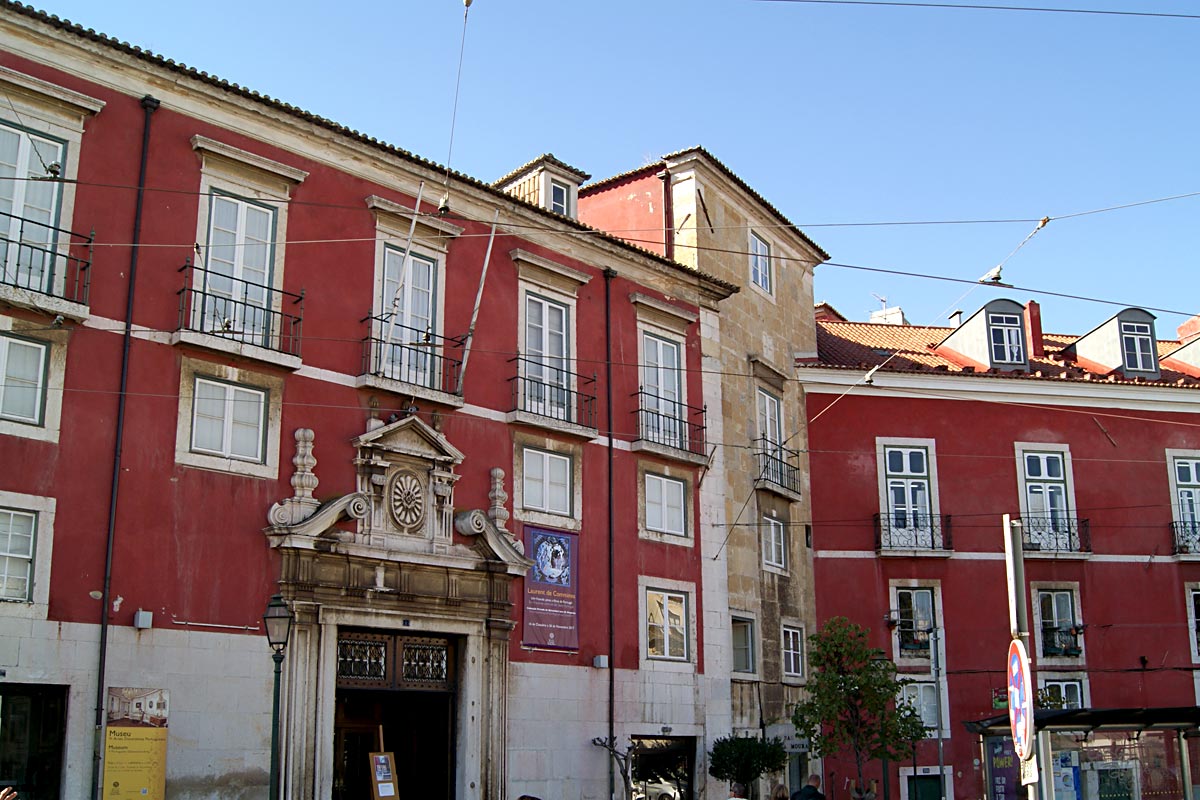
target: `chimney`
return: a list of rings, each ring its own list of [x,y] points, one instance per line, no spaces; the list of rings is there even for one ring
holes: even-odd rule
[[[1188,342],[1200,335],[1200,315],[1196,315],[1188,319],[1177,328],[1177,335],[1182,344]]]
[[[948,318],[954,328],[961,327],[963,310],[959,309],[954,311]]]
[[[871,312],[869,320],[870,323],[890,325],[905,326],[910,324],[900,306],[895,307],[886,307]]]
[[[1044,358],[1045,354],[1042,325],[1040,313],[1040,306],[1036,301],[1030,300],[1027,304],[1024,311],[1025,323],[1028,341],[1029,357]]]

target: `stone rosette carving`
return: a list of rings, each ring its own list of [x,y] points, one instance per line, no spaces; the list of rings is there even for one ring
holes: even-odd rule
[[[387,507],[393,521],[400,530],[411,531],[417,528],[424,522],[426,511],[426,496],[425,487],[419,476],[411,470],[398,470],[390,477],[387,492]]]

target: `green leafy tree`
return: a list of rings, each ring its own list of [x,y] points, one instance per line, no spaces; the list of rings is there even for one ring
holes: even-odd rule
[[[808,698],[796,706],[792,719],[799,735],[809,740],[811,751],[820,758],[848,751],[854,756],[859,786],[864,786],[863,766],[869,760],[886,758],[899,761],[911,756],[916,742],[926,737],[927,731],[917,711],[910,704],[898,701],[903,686],[912,682],[898,676],[894,665],[881,650],[868,646],[867,631],[844,617],[834,617],[819,632],[809,637],[809,662],[811,671],[807,682]]]
[[[734,782],[749,786],[764,774],[781,770],[787,764],[787,753],[781,740],[777,738],[767,739],[729,736],[716,739],[709,754],[709,774],[719,780]]]

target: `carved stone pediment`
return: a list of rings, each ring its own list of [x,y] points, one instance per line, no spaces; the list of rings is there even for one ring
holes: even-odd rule
[[[411,416],[374,429],[356,438],[352,443],[360,452],[360,460],[363,456],[386,460],[390,457],[403,457],[432,462],[445,466],[461,464],[465,455],[450,443],[443,435],[417,417]]]

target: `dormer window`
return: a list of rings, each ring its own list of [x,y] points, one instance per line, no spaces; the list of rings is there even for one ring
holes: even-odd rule
[[[1024,347],[1024,340],[1020,315],[1014,314],[994,314],[989,314],[989,332],[991,347],[992,363],[1003,364],[1020,364],[1025,362]]]
[[[1135,322],[1122,322],[1120,327],[1125,370],[1152,372],[1156,370],[1156,362],[1154,355],[1153,329],[1149,323]]]
[[[550,200],[549,207],[552,212],[565,216],[569,216],[569,204],[570,190],[569,186],[556,180],[551,180],[550,185]]]

